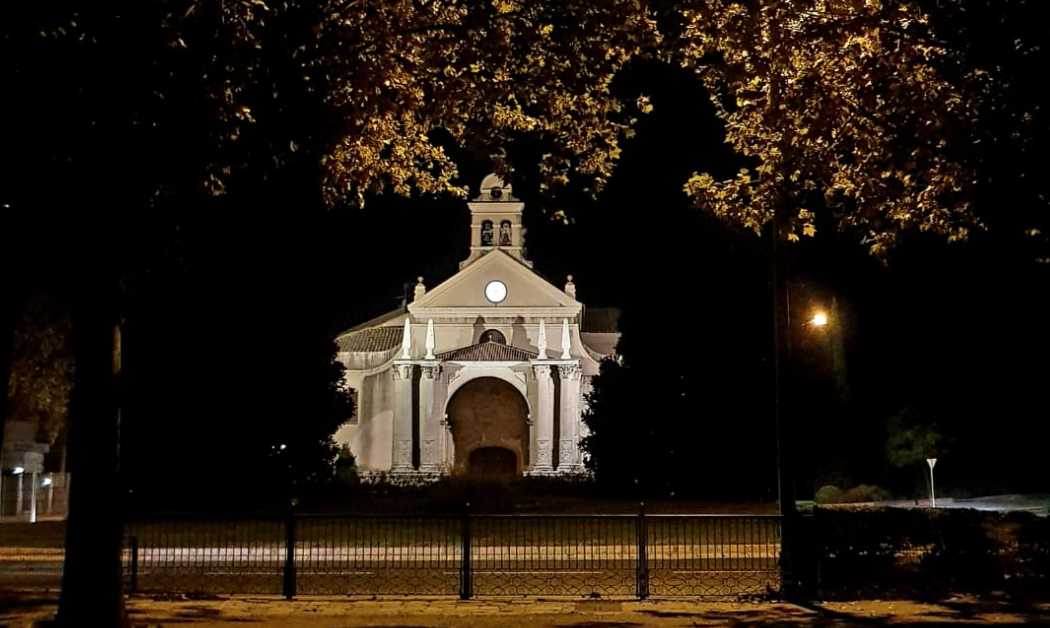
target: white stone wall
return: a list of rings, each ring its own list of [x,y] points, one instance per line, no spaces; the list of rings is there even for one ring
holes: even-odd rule
[[[347,369],[347,384],[358,392],[357,422],[340,428],[334,437],[338,443],[348,445],[362,471],[390,471],[392,467],[393,427],[395,400],[392,359],[379,369],[374,359],[343,359],[348,366],[369,366],[368,371]],[[435,323],[435,354],[475,344],[485,331],[496,329],[505,335],[508,345],[537,352],[539,329],[539,320],[488,320],[478,315],[473,320],[465,318],[452,322]],[[537,407],[538,395],[531,367],[525,363],[513,371],[501,365],[461,367],[449,365],[439,374],[435,394],[433,411],[440,418],[450,397],[462,383],[476,377],[495,376],[513,382],[522,392],[531,410]],[[577,324],[570,324],[570,356],[579,363],[582,374],[580,408],[584,406],[582,395],[589,387],[589,378],[598,372],[598,363],[591,350],[583,345]],[[411,359],[420,360],[425,356],[426,321],[411,324]],[[561,322],[545,321],[549,357],[557,360],[561,355]],[[449,443],[446,447],[447,463],[454,454]],[[576,432],[581,436],[587,432],[582,423]],[[387,354],[401,358],[399,351]],[[546,437],[551,440],[559,436],[552,434]],[[557,399],[550,399],[550,403],[562,403]]]
[[[355,457],[359,470],[390,471],[392,461],[393,381],[389,369],[385,369],[370,375],[347,372],[347,384],[357,391],[358,404],[356,424],[346,424],[333,437],[339,445],[346,444]]]

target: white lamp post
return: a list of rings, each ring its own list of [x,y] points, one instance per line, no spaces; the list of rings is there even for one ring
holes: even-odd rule
[[[929,467],[930,475],[930,498],[931,508],[935,508],[936,506],[934,483],[934,472],[933,474],[934,467],[937,461],[937,458],[927,458],[926,461]]]
[[[11,473],[16,479],[16,492],[15,515],[19,517],[22,513],[24,499],[23,494],[23,475],[25,471],[24,467],[20,466],[16,466],[12,468]]]

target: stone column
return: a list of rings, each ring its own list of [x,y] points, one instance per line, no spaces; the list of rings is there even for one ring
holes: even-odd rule
[[[412,402],[413,366],[409,364],[395,364],[393,368],[394,388],[395,397],[392,430],[392,474],[410,474],[415,472],[412,464],[413,444],[412,435]]]
[[[552,456],[552,446],[554,387],[549,365],[535,365],[533,369],[537,380],[537,403],[533,413],[532,448],[534,452],[534,463],[530,475],[549,475],[553,473]]]
[[[37,523],[37,502],[38,496],[39,476],[37,472],[33,471],[31,475],[30,511],[29,516],[29,523]]]
[[[579,428],[580,418],[580,390],[581,370],[579,364],[559,365],[560,385],[560,409],[559,460],[557,470],[559,474],[580,472],[582,467],[579,449],[580,432]]]
[[[454,465],[454,444],[452,436],[451,426],[446,413],[440,423],[442,429],[441,442],[441,465],[443,473],[450,473]]]
[[[420,393],[419,397],[420,411],[420,474],[436,477],[441,474],[443,463],[442,451],[443,447],[443,418],[440,413],[435,407],[435,389],[440,369],[439,364],[421,366]]]
[[[24,501],[23,490],[23,479],[25,474],[24,472],[14,476],[16,484],[16,490],[15,513],[16,517],[22,515]]]

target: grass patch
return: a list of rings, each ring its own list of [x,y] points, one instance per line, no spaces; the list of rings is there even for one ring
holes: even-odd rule
[[[0,525],[0,547],[60,548],[65,546],[65,521],[43,521],[38,523],[18,522],[6,522]]]

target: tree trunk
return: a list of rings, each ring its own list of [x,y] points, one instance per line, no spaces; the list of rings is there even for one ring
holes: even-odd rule
[[[15,295],[12,288],[5,287],[6,290],[12,290],[10,294],[0,295],[0,338],[0,383],[2,387],[0,394],[0,449],[2,451],[4,431],[8,410],[8,393],[10,382],[14,333],[18,323],[21,302]]]
[[[112,285],[99,290],[81,289],[74,307],[73,332],[77,366],[70,415],[69,469],[73,477],[69,499],[65,564],[57,619],[60,627],[87,626],[94,628],[116,628],[128,625],[123,602],[121,560],[123,525],[122,496],[118,486],[120,422],[119,377],[120,373],[120,329],[116,312],[118,299]]]

